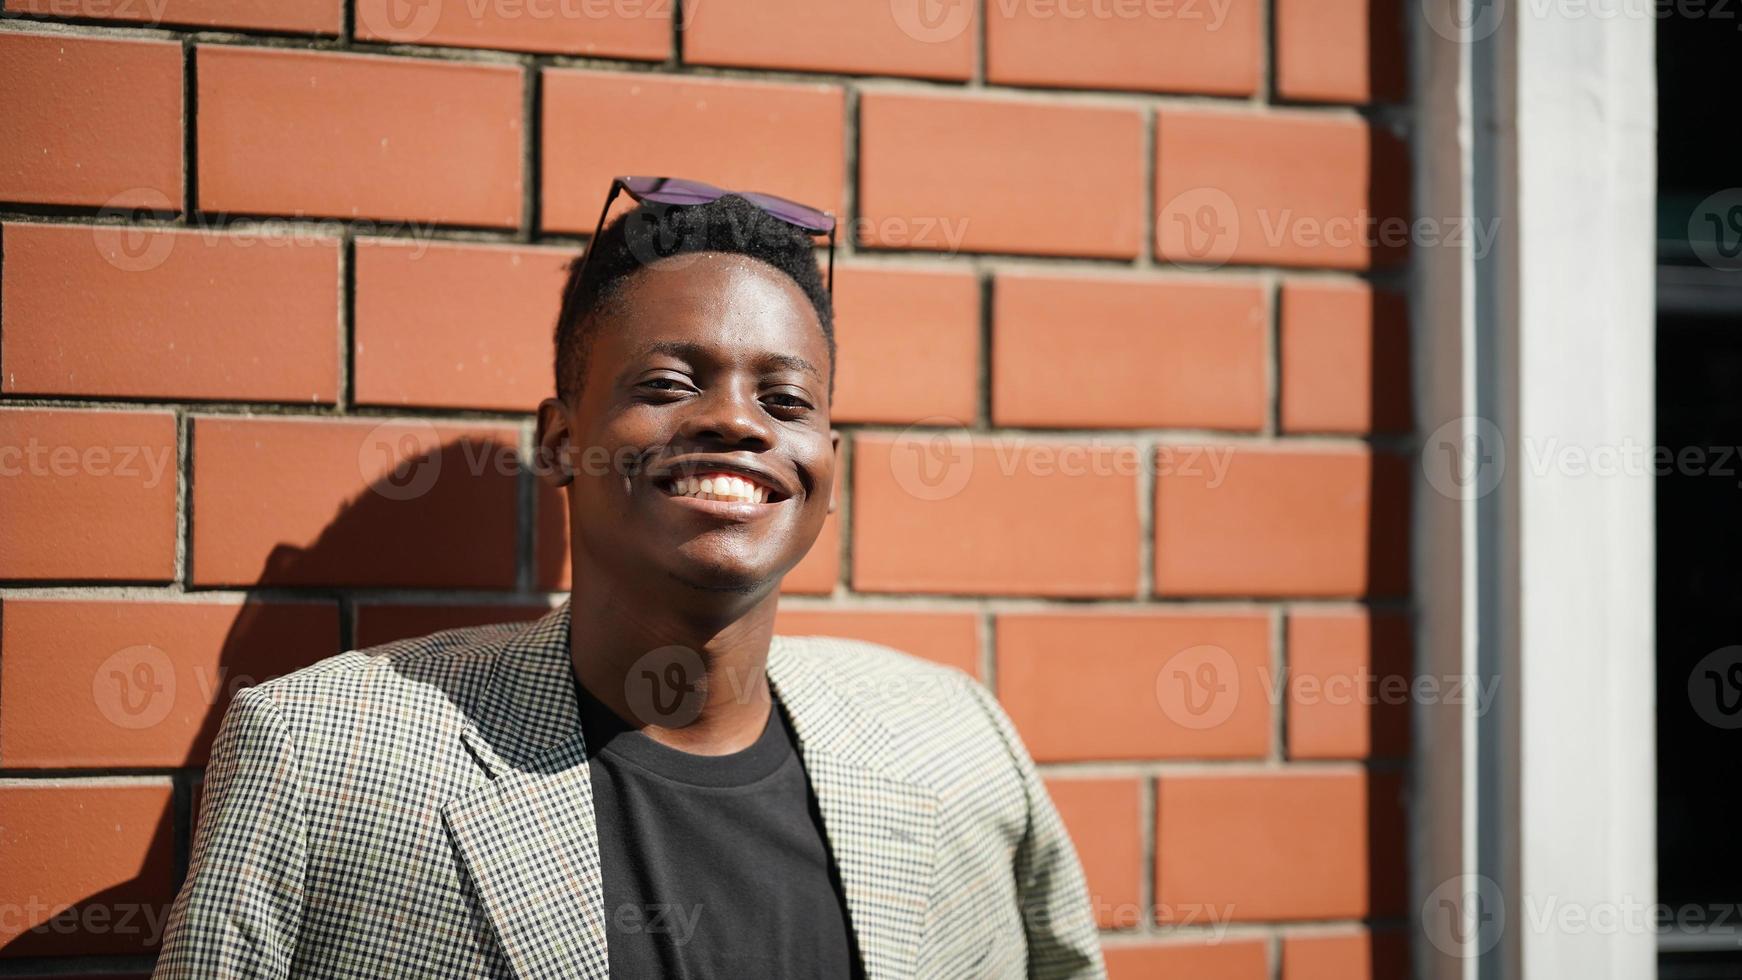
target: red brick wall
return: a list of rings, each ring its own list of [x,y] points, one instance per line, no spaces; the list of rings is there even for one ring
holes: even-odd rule
[[[973,672],[998,692],[1043,768],[1083,856],[1115,976],[1304,980],[1404,976],[1402,805],[1408,710],[1349,692],[1347,681],[1408,671],[1406,248],[1349,232],[1348,221],[1405,213],[1403,29],[1393,3],[1338,0],[686,0],[679,29],[670,0],[4,0],[0,70],[0,972],[51,968],[73,953],[122,971],[146,969],[185,860],[202,762],[233,690],[345,649],[457,624],[530,616],[567,586],[561,504],[513,464],[531,440],[530,407],[550,389],[549,336],[562,264],[583,246],[612,173],[669,173],[788,195],[841,213],[838,421],[846,453],[840,511],[786,587],[780,629],[864,636]]]

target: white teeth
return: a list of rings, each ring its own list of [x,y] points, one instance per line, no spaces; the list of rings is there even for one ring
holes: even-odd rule
[[[672,480],[671,493],[677,496],[694,496],[700,498],[749,503],[767,503],[770,493],[767,488],[747,479],[727,474],[713,474],[702,477],[679,477]]]

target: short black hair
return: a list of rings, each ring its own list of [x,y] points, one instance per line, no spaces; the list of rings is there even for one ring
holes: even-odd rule
[[[833,327],[831,297],[818,268],[813,239],[805,231],[774,217],[740,196],[728,195],[706,204],[675,206],[644,201],[607,225],[581,256],[570,262],[555,334],[557,396],[567,402],[579,391],[591,345],[592,316],[606,307],[622,283],[633,273],[660,259],[683,254],[717,252],[747,256],[774,267],[794,281],[810,301],[821,324],[829,356],[829,384],[832,392],[836,346]]]

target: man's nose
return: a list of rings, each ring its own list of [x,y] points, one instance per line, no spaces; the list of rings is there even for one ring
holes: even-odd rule
[[[714,385],[693,403],[695,410],[686,417],[680,432],[688,440],[700,443],[714,443],[751,448],[767,448],[773,441],[773,431],[768,418],[754,392],[746,386],[732,385]]]

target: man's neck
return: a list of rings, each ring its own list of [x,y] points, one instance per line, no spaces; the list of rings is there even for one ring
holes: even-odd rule
[[[679,585],[663,590],[628,589],[605,574],[586,574],[577,562],[571,594],[570,659],[576,677],[584,688],[620,718],[657,741],[680,750],[703,755],[723,755],[752,745],[765,728],[772,703],[765,673],[779,591],[772,587],[763,595],[706,592]]]

